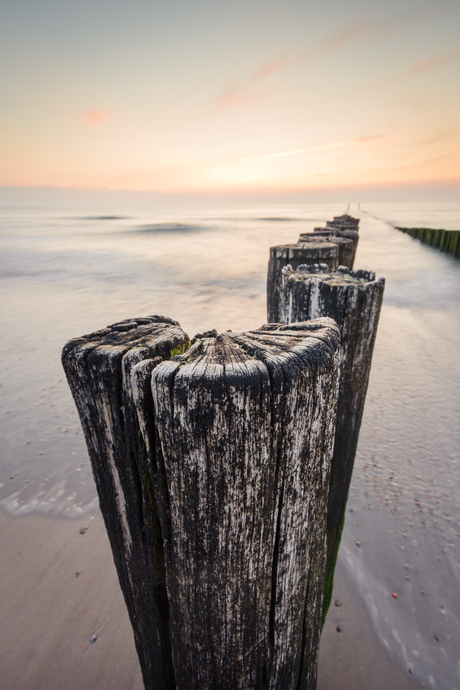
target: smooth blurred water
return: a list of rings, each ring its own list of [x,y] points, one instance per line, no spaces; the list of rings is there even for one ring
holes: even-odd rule
[[[460,513],[460,364],[458,356],[460,341],[460,262],[395,230],[372,214],[363,214],[358,265],[368,266],[387,279],[383,309],[381,316],[343,537],[339,558],[354,581],[383,643],[404,668],[427,688],[452,690],[460,688]],[[429,223],[405,210],[388,216],[403,226],[443,226],[434,213],[426,213]],[[449,225],[460,227],[459,214]]]
[[[153,211],[137,208],[4,209],[0,214],[0,290],[2,306],[0,436],[0,505],[15,516],[33,511],[72,517],[86,514],[98,504],[78,418],[60,366],[60,352],[65,341],[125,318],[158,313],[177,319],[190,336],[207,329],[243,331],[266,322],[265,285],[269,246],[297,240],[299,234],[344,211],[343,205],[291,206],[278,207],[204,208]],[[396,205],[353,207],[349,212],[362,218],[356,267],[373,270],[387,281],[360,441],[339,558],[355,583],[382,640],[400,664],[426,687],[447,690],[460,689],[460,599],[459,595],[460,411],[460,262],[395,230],[390,224],[460,229],[460,205]]]

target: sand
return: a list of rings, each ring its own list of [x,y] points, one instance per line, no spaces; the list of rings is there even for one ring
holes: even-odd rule
[[[141,690],[143,686],[128,618],[119,586],[102,518],[98,512],[77,521],[28,515],[17,519],[0,513],[0,542],[1,564],[0,591],[0,687],[5,690]],[[341,606],[332,605],[324,628],[320,652],[318,690],[408,690],[421,687],[403,670],[395,667],[372,628],[360,603],[346,579],[339,564],[333,598]],[[88,527],[87,531],[80,535],[80,529]]]
[[[98,513],[93,519],[71,520],[45,518],[33,515],[15,518],[0,514],[1,590],[0,605],[2,625],[0,629],[0,687],[4,690],[109,690],[141,690],[143,686],[129,621],[119,586],[102,518]],[[89,527],[85,534],[80,534],[80,528]],[[93,636],[98,637],[94,643],[90,641]]]
[[[424,687],[412,678],[406,670],[397,666],[381,642],[372,626],[365,610],[339,562],[336,569],[332,602],[322,633],[318,671],[318,681],[317,690],[414,690]],[[341,605],[335,607],[335,601]]]

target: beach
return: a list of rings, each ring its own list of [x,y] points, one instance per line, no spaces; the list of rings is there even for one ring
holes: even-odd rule
[[[116,690],[141,690],[143,686],[131,629],[118,581],[101,515],[96,512],[82,521],[55,519],[31,515],[19,519],[0,514],[0,545],[3,563],[0,591],[3,620],[9,622],[0,631],[0,674],[3,690],[42,690],[46,688]],[[320,651],[318,690],[384,690],[389,687],[407,690],[422,687],[394,664],[376,635],[345,575],[339,567],[333,601],[340,603],[340,607],[333,604],[325,624]],[[87,526],[87,532],[79,534]]]
[[[0,686],[6,690],[57,688],[141,689],[142,685],[132,634],[108,544],[79,422],[59,361],[64,341],[127,317],[159,313],[176,318],[190,335],[208,328],[246,330],[265,322],[265,280],[269,246],[297,239],[298,234],[320,224],[344,208],[330,207],[218,211],[154,216],[131,209],[104,220],[100,213],[69,210],[4,213],[1,220],[2,266],[1,293],[4,330],[0,355],[2,370],[0,496],[0,609],[3,622],[0,634]],[[460,688],[460,630],[458,497],[460,488],[459,419],[460,262],[397,232],[392,223],[409,226],[455,224],[460,217],[458,206],[444,214],[435,208],[407,207],[396,209],[370,208],[361,213],[360,241],[355,267],[372,270],[387,281],[332,599],[321,642],[318,690],[431,688],[437,690]]]

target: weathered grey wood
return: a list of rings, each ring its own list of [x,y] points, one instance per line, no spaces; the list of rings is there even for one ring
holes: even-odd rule
[[[358,237],[358,233],[353,233],[357,238],[346,237],[341,235],[340,231],[330,230],[325,230],[324,233],[316,232],[316,228],[314,233],[302,233],[299,238],[298,244],[303,244],[311,242],[316,243],[320,237],[326,241],[337,245],[339,250],[338,261],[339,266],[343,266],[352,270],[354,263],[356,253]]]
[[[226,688],[294,690],[315,687],[325,556],[325,538],[329,468],[334,433],[337,365],[338,329],[331,319],[319,320],[290,327],[270,325],[244,334],[227,333],[196,342],[189,351],[153,369],[150,377],[156,426],[145,422],[146,383],[150,374],[150,363],[142,362],[133,369],[134,387],[151,468],[163,467],[163,483],[154,480],[157,503],[166,507],[159,511],[163,536],[173,664],[177,689]]]
[[[351,270],[353,269],[359,240],[359,234],[357,230],[343,228],[338,230],[334,231],[336,239],[341,238],[351,240],[352,244],[352,248],[348,257],[343,260],[349,262],[343,264]]]
[[[131,392],[131,368],[139,362],[148,358],[151,367],[170,357],[172,352],[185,350],[189,339],[176,322],[164,317],[154,316],[124,321],[67,343],[63,350],[62,360],[69,385],[76,403],[85,435],[102,511],[121,587],[130,617],[145,685],[148,690],[163,690],[175,688],[169,641],[169,618],[161,528],[144,446],[140,434],[139,424]]]
[[[177,323],[158,317],[130,320],[68,343],[63,350],[64,368],[80,414],[120,582],[131,619],[146,689],[240,688],[250,690],[309,690],[315,687],[324,573],[327,505],[337,397],[339,329],[330,318],[287,326],[271,324],[243,334],[230,333],[199,339],[192,346]]]
[[[338,245],[319,237],[317,241],[300,244],[292,244],[276,246],[270,248],[270,255],[268,268],[267,289],[268,321],[274,323],[278,312],[279,302],[279,288],[281,276],[281,271],[286,265],[291,265],[294,269],[303,264],[318,264],[323,263],[332,270],[336,270],[339,265],[339,250]]]
[[[353,217],[347,214],[343,214],[342,216],[338,216],[334,217],[332,221],[327,221],[325,226],[339,229],[343,229],[354,230],[358,231],[359,225],[359,219]]]
[[[326,227],[315,227],[313,233],[303,233],[300,235],[299,242],[311,241],[311,237],[322,237],[327,239],[332,242],[336,242],[340,245],[339,264],[346,267],[350,270],[353,270],[359,237],[359,220],[348,215],[344,215],[336,217],[331,221],[327,221]],[[352,244],[349,244],[350,240]]]
[[[327,612],[332,592],[333,576],[342,530],[346,505],[362,417],[384,288],[384,279],[375,280],[375,274],[365,271],[349,272],[341,269],[333,273],[315,267],[301,266],[296,272],[288,266],[281,271],[279,311],[276,315],[278,322],[288,323],[325,316],[333,318],[340,327],[342,340],[337,422],[331,473],[331,482],[328,501],[327,556],[325,595],[323,614]]]

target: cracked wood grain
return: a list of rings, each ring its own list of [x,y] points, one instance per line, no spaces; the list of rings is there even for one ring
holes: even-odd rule
[[[280,689],[313,688],[315,684],[325,557],[325,534],[330,461],[335,418],[338,331],[335,323],[326,319],[292,329],[268,327],[242,334],[225,333],[215,338],[204,338],[189,351],[153,369],[151,379],[157,441],[154,452],[148,429],[142,430],[157,464],[164,462],[168,510],[163,513],[166,577],[171,617],[171,643],[177,687],[182,690],[200,688],[267,688]]]
[[[168,621],[169,617],[165,579],[162,535],[136,411],[131,391],[131,369],[142,360],[158,363],[169,356],[172,349],[188,344],[188,338],[176,322],[164,317],[154,316],[124,321],[92,334],[70,341],[64,346],[62,360],[67,379],[77,407],[84,432],[102,511],[120,583],[132,624],[136,647],[146,688],[154,690],[175,688],[169,645]]]
[[[331,319],[287,326],[270,324],[253,331],[202,338],[186,349],[187,337],[174,322],[151,324],[151,338],[138,339],[138,320],[130,321],[132,332],[107,330],[72,342],[64,350],[63,361],[85,431],[101,503],[124,595],[130,615],[146,688],[281,690],[311,690],[315,687],[325,561],[327,505],[337,397],[339,329]],[[187,351],[170,359],[168,354],[180,345]]]
[[[365,271],[350,272],[344,269],[336,272],[324,271],[312,273],[313,268],[305,266],[293,271],[289,266],[281,271],[279,309],[276,315],[278,321],[288,324],[294,322],[326,316],[334,319],[341,330],[341,355],[337,420],[329,496],[327,540],[328,544],[323,618],[329,606],[332,590],[334,569],[341,537],[347,499],[351,479],[371,367],[372,357],[385,284],[384,279],[375,280],[375,274]]]
[[[281,245],[270,248],[270,255],[268,267],[267,286],[267,301],[268,321],[273,324],[278,322],[277,316],[279,308],[279,293],[282,269],[288,265],[295,269],[301,264],[325,264],[331,270],[336,270],[339,265],[339,246],[322,237],[308,243]]]

